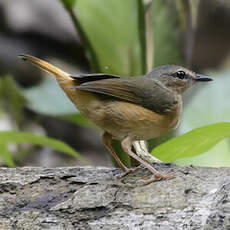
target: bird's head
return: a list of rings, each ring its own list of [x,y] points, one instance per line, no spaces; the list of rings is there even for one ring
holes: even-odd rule
[[[182,93],[188,88],[197,82],[203,82],[212,81],[213,79],[207,76],[199,74],[196,73],[183,67],[175,65],[165,65],[156,68],[152,71],[147,74],[146,77],[154,80],[159,82],[169,89],[177,92],[178,93]]]

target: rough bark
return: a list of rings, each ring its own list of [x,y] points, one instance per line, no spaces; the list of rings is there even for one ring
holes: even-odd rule
[[[169,180],[159,181],[146,186],[142,185],[141,179],[150,177],[149,171],[141,169],[137,172],[126,176],[120,179],[115,177],[121,173],[119,169],[86,167],[52,168],[36,168],[32,167],[20,168],[0,168],[0,229],[28,229],[32,230],[43,229],[106,229],[110,230],[121,229],[147,229],[151,230],[160,229],[230,229],[230,168],[179,167],[168,164],[159,164],[154,166],[164,172],[173,169],[176,173],[176,177]]]

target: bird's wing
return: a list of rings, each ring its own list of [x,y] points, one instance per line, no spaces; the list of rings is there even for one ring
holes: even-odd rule
[[[108,79],[92,81],[86,82],[76,87],[76,89],[83,90],[105,95],[134,103],[158,113],[163,114],[170,112],[173,107],[175,106],[176,102],[176,96],[170,91],[158,83],[152,80],[147,79],[142,77],[122,77],[120,78]]]
[[[72,78],[78,81],[78,83],[83,84],[83,83],[88,82],[100,80],[109,79],[120,78],[119,76],[110,74],[97,73],[95,74],[81,74],[71,75]]]

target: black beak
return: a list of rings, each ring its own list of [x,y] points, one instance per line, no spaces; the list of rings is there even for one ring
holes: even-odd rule
[[[195,78],[193,79],[196,81],[203,81],[204,82],[209,81],[213,81],[213,79],[208,77],[204,75],[197,74]]]

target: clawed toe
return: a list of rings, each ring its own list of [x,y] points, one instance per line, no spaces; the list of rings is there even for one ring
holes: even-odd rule
[[[125,176],[130,174],[133,173],[137,172],[142,166],[143,165],[140,165],[134,168],[127,169],[125,172],[120,175],[119,175],[116,177],[120,179],[124,177],[125,177]]]
[[[153,182],[154,182],[167,179],[171,179],[171,178],[175,177],[175,173],[169,173],[165,175],[160,174],[156,174],[153,176],[155,177],[148,180],[146,180],[142,183],[145,185],[147,185]]]
[[[170,179],[174,177],[175,177],[176,174],[172,172],[168,172],[168,173],[164,175],[159,173],[155,173],[153,178],[146,180],[142,180],[144,185],[147,185],[153,182],[159,181],[161,180]],[[128,170],[120,175],[116,176],[119,180],[120,179],[124,177],[129,174],[133,173],[139,170],[142,166],[142,165],[139,166],[135,168],[127,169]]]

